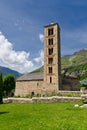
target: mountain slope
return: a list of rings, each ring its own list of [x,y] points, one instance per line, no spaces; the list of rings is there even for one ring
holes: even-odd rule
[[[72,55],[62,57],[61,62],[61,64],[62,68],[71,67],[69,66],[74,66],[86,63],[87,61],[87,49],[82,49],[84,50],[80,50],[79,52],[76,52]]]
[[[30,73],[42,72],[44,71],[44,66],[43,66],[39,68],[38,68],[35,70]]]
[[[0,73],[1,71],[4,77],[6,74],[13,74],[16,78],[20,76],[21,74],[18,72],[5,67],[0,66]]]
[[[81,79],[82,79],[86,78],[87,74],[87,49],[83,49],[83,50],[78,51],[80,52],[76,52],[72,55],[65,56],[61,58],[61,66],[62,72],[66,75],[78,77]],[[43,66],[33,71],[33,73],[36,72],[41,72],[45,69],[44,68]]]

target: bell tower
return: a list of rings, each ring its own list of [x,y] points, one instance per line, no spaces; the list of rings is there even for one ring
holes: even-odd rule
[[[58,24],[57,23],[53,23],[44,27],[44,82],[45,86],[48,91],[50,90],[52,92],[54,91],[56,94],[60,88],[61,84],[61,62],[60,47],[60,28]]]

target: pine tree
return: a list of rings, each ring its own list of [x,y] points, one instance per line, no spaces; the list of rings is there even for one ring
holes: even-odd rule
[[[2,73],[0,73],[0,104],[4,103],[3,102],[3,84]]]

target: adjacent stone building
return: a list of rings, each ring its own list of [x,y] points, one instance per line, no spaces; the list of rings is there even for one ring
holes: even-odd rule
[[[32,94],[32,95],[37,94],[46,95],[57,94],[59,90],[64,90],[64,83],[62,84],[63,79],[61,81],[61,64],[60,43],[60,28],[58,24],[57,23],[53,23],[53,24],[48,25],[44,27],[44,72],[33,73],[29,73],[22,76],[17,79],[16,83],[15,96],[26,96]],[[75,85],[73,82],[73,90],[79,90],[79,84],[77,80],[75,78]],[[70,80],[72,78],[68,78],[68,80],[67,84],[68,83],[65,88],[69,90],[72,90],[70,86],[72,86]],[[66,80],[67,80],[65,77],[62,77]]]
[[[43,80],[43,72],[38,72],[40,73],[29,73],[22,76],[17,79],[16,84],[15,95],[18,96],[22,96],[23,97],[24,96],[37,94],[41,94],[43,89],[44,89],[43,86],[44,81]]]

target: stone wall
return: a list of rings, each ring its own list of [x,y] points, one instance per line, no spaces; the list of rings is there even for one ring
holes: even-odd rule
[[[34,94],[32,95],[37,94],[41,93],[43,86],[43,81],[17,81],[16,83],[15,96],[19,96],[23,97],[26,96]]]
[[[36,97],[29,99],[31,98],[12,98],[4,99],[3,101],[4,103],[13,102],[23,103],[27,103],[40,102],[70,102],[75,101],[73,102],[82,101],[81,97],[62,97],[54,96],[52,97],[44,97],[36,98]]]
[[[62,89],[60,90],[65,90],[68,91],[66,90],[71,91],[80,91],[80,83],[78,79],[77,78],[63,77],[62,80]]]
[[[16,84],[15,92],[15,96],[25,97],[29,95],[33,95],[31,94],[35,95],[39,94],[43,96],[44,95],[51,95],[59,93],[58,92],[58,88],[57,90],[56,84],[47,84],[45,85],[44,81],[17,81]]]

